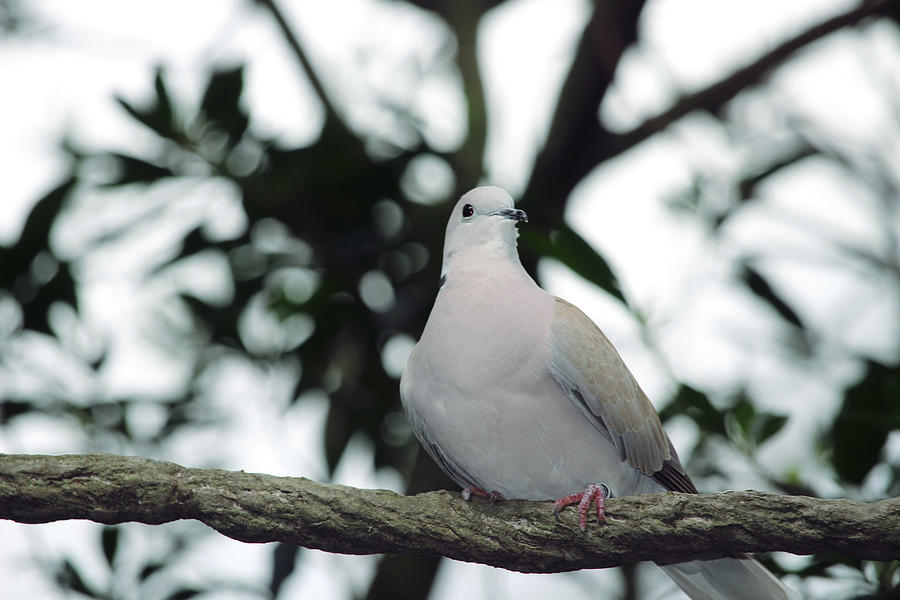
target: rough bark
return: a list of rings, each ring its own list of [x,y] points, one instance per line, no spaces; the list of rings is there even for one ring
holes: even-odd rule
[[[197,469],[149,459],[102,454],[81,455],[0,455],[0,517],[28,524],[83,518],[108,524],[132,521],[153,524],[193,518],[232,538],[247,542],[285,542],[332,552],[352,554],[391,553],[414,555],[437,555],[524,572],[555,572],[622,565],[644,560],[672,562],[743,552],[784,551],[799,554],[832,552],[859,559],[882,560],[900,558],[900,498],[869,502],[776,495],[756,492],[727,492],[709,495],[658,494],[610,499],[607,504],[608,516],[602,525],[592,520],[586,530],[580,530],[571,509],[556,517],[549,502],[511,501],[493,505],[482,500],[463,501],[457,493],[442,491],[406,496],[383,490],[364,490],[294,478],[211,469]]]

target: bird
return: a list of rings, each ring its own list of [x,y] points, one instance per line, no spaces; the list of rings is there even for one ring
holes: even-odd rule
[[[594,505],[599,519],[605,514],[604,500],[608,497],[670,491],[697,493],[654,408],[613,345],[592,320],[572,304],[541,289],[522,266],[517,252],[518,224],[527,222],[527,215],[501,187],[482,186],[465,193],[454,206],[446,226],[439,289],[424,330],[410,354],[400,380],[400,400],[412,429],[424,449],[463,490],[463,497],[482,496],[492,499],[556,500],[556,511],[576,503],[581,527]],[[755,600],[796,598],[792,591],[755,559],[743,556],[660,566],[692,600]]]

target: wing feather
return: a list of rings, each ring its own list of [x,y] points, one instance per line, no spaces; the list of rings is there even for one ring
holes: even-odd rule
[[[586,415],[595,419],[616,447],[622,460],[646,475],[653,477],[669,490],[697,493],[696,489],[686,474],[654,408],[611,343],[597,326],[580,309],[560,298],[556,298],[555,314],[551,331],[550,366],[551,374]]]

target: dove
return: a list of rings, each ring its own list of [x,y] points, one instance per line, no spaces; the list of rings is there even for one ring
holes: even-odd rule
[[[697,493],[651,403],[608,338],[580,309],[540,288],[521,265],[517,250],[518,224],[528,221],[525,212],[515,208],[512,197],[501,188],[486,185],[469,191],[455,204],[446,228],[439,291],[422,334],[409,357],[400,382],[401,401],[415,435],[429,455],[462,487],[465,499],[475,495],[501,499],[556,500],[557,511],[576,502],[582,528],[593,505],[601,521],[607,497],[669,491]],[[744,556],[661,566],[668,576],[693,600],[754,600],[795,598],[794,594],[756,560]]]

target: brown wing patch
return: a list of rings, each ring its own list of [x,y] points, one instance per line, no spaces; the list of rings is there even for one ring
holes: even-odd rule
[[[682,491],[696,491],[683,469],[654,408],[611,343],[597,326],[578,307],[556,297],[556,312],[552,328],[551,370],[564,389],[576,390],[578,398],[606,427],[623,460],[643,473],[656,479],[668,489]]]

